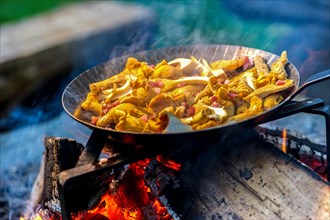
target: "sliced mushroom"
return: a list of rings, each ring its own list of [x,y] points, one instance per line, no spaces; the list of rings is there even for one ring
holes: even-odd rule
[[[126,81],[124,85],[122,87],[118,88],[115,87],[111,89],[105,90],[103,92],[103,96],[104,94],[105,98],[111,100],[109,101],[113,101],[132,92],[132,89],[130,85],[131,81],[135,80],[138,78],[132,75],[127,75],[126,77]]]
[[[256,90],[257,89],[256,84],[256,80],[258,80],[254,77],[254,73],[251,71],[246,71],[243,75],[243,79],[245,80],[249,87],[253,89],[254,90]]]
[[[283,51],[279,59],[274,62],[271,67],[271,73],[273,73],[275,75],[276,79],[282,80],[287,78],[287,75],[284,67],[288,61],[287,55],[286,51]]]
[[[221,122],[225,120],[227,117],[227,112],[222,108],[221,107],[217,108],[204,105],[205,108],[199,112],[195,115],[190,117],[180,119],[183,123],[191,125],[192,124],[201,124],[205,123],[211,119],[214,120]]]
[[[245,101],[250,102],[250,101],[253,96],[257,96],[263,99],[264,98],[269,95],[275,93],[283,91],[293,86],[293,81],[289,79],[287,79],[283,85],[269,84],[254,91],[247,96],[243,98]]]
[[[199,64],[190,59],[184,58],[177,58],[167,63],[170,65],[180,69],[181,70],[183,75],[189,76],[189,75],[191,76],[195,69],[198,65]]]
[[[258,75],[259,76],[267,76],[269,73],[269,68],[265,60],[262,56],[257,55],[257,56],[254,57],[254,61],[255,65]]]
[[[179,84],[192,85],[196,85],[200,84],[207,85],[208,83],[209,77],[195,76],[191,76],[189,77],[183,77],[179,79],[175,80],[165,80],[167,79],[162,80],[162,81],[164,85],[161,89],[162,93],[163,92],[169,91],[176,88]]]

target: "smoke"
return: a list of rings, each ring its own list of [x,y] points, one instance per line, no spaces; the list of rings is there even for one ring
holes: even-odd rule
[[[247,46],[254,47],[266,50],[272,46],[278,34],[273,35],[269,33],[272,29],[267,26],[263,20],[250,20],[242,19],[239,13],[234,12],[227,8],[225,2],[221,1],[194,1],[184,2],[172,1],[168,2],[154,1],[148,5],[155,13],[157,25],[154,40],[151,44],[151,49],[163,47],[167,47],[179,45],[202,44],[226,44]],[[284,25],[276,25],[283,30],[290,30]]]
[[[300,73],[302,82],[313,74],[330,68],[330,33],[329,29],[330,23],[330,2],[325,0],[311,1],[290,1],[284,0],[276,1],[272,0],[264,1],[253,0],[249,1],[239,1],[186,1],[182,2],[174,1],[165,2],[157,1],[152,1],[148,6],[155,12],[157,23],[157,29],[151,48],[167,47],[179,45],[200,44],[224,44],[239,45],[256,48],[278,54],[285,50],[287,51],[290,62],[296,66]],[[322,83],[318,86],[313,86],[304,91],[306,96],[320,97],[328,104],[330,101],[329,93],[325,92],[330,85],[329,80]]]
[[[329,50],[330,34],[328,28],[330,24],[330,5],[329,1],[288,1],[284,0],[278,1],[261,1],[254,0],[250,1],[186,1],[182,2],[174,1],[165,2],[153,1],[147,5],[155,12],[158,28],[156,32],[152,48],[192,44],[229,44],[247,46],[264,50],[279,54],[284,50],[287,50],[290,60],[299,68],[310,56],[307,51],[323,51],[325,56],[316,57],[314,60],[313,68],[306,71],[301,70],[304,77],[310,72],[315,72],[323,70],[330,67]]]

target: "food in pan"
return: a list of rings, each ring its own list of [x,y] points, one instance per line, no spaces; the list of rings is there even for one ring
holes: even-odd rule
[[[163,132],[167,125],[169,114],[176,116],[183,123],[190,126],[194,130],[198,130],[244,120],[262,113],[279,104],[284,98],[284,92],[294,86],[293,81],[288,78],[284,67],[288,61],[286,50],[270,67],[262,56],[249,57],[243,56],[233,60],[220,60],[210,63],[203,59],[189,58],[179,58],[168,61],[164,60],[155,66],[131,57],[127,59],[126,66],[123,71],[102,81],[89,84],[90,91],[81,105],[75,112],[75,116],[79,118],[87,117],[90,122],[95,125],[120,131],[141,132],[148,133]]]

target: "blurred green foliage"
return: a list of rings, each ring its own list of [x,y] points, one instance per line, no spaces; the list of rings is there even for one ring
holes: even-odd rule
[[[1,24],[7,22],[14,21],[25,18],[38,13],[53,9],[54,8],[60,6],[69,2],[73,2],[73,0],[0,0],[0,22]]]

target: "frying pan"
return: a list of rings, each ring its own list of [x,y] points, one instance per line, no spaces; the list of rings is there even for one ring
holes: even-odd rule
[[[300,86],[300,76],[296,67],[290,61],[285,67],[288,77],[293,80],[294,86],[289,92],[284,101],[273,108],[254,117],[238,122],[196,131],[175,129],[175,132],[159,133],[143,133],[120,131],[96,126],[87,121],[74,116],[75,111],[85,99],[89,91],[89,84],[95,82],[105,79],[121,72],[124,68],[128,57],[134,57],[141,61],[156,65],[163,60],[172,60],[176,58],[189,58],[192,56],[205,59],[210,63],[217,60],[224,59],[234,59],[240,56],[246,56],[253,57],[259,54],[267,60],[268,66],[277,60],[280,56],[261,50],[247,47],[230,45],[192,45],[188,46],[183,46],[157,49],[145,51],[117,58],[98,65],[84,72],[73,80],[65,89],[62,96],[62,104],[66,112],[74,119],[94,130],[92,134],[98,133],[94,138],[94,142],[103,136],[111,137],[114,140],[120,142],[151,147],[159,149],[172,149],[178,146],[190,148],[212,144],[220,144],[225,137],[230,137],[232,134],[237,135],[244,133],[245,129],[250,128],[267,121],[286,104],[291,100],[305,88],[310,85],[330,78],[330,70],[319,73],[313,75]]]

